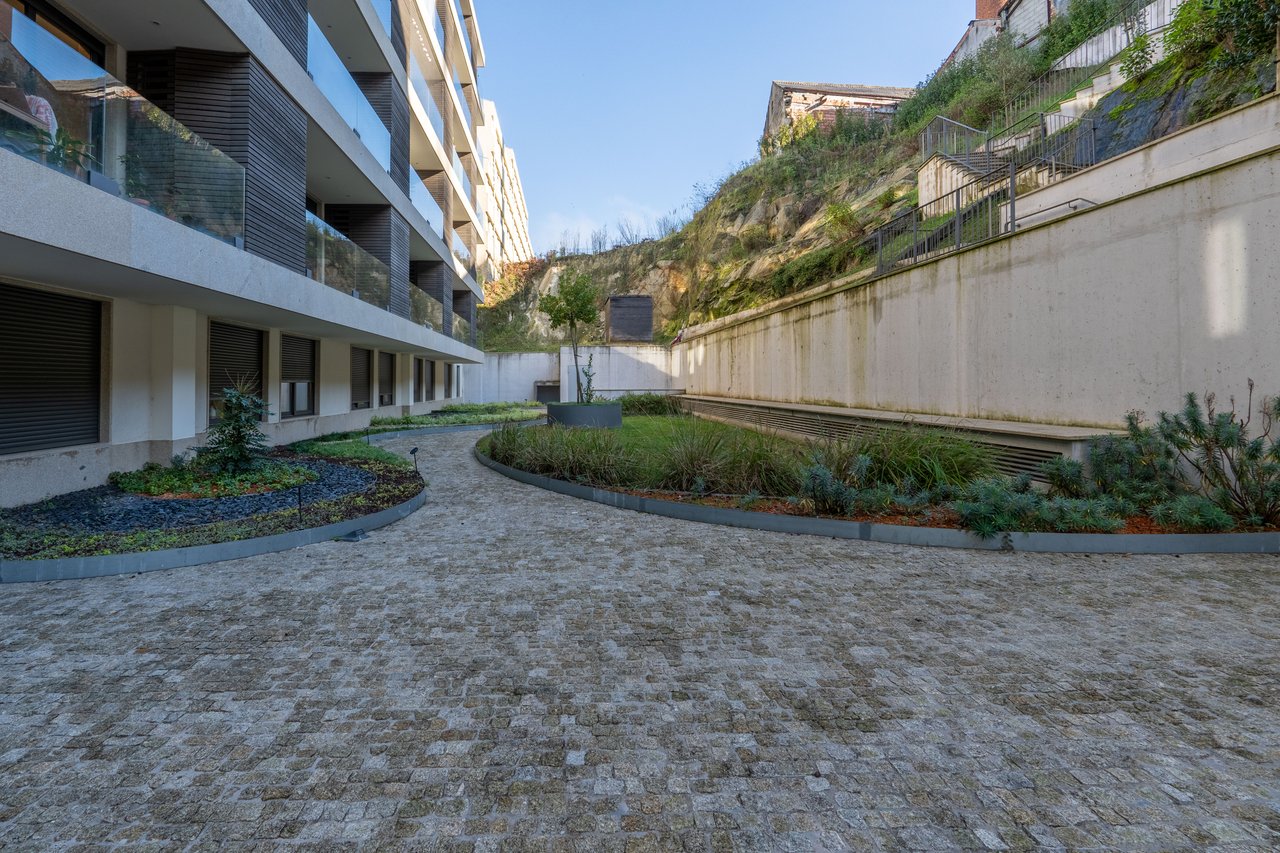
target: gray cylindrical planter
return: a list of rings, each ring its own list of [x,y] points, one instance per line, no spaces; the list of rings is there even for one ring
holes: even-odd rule
[[[621,402],[607,402],[587,404],[565,403],[547,403],[547,424],[558,424],[568,427],[611,428],[621,427],[622,423]]]

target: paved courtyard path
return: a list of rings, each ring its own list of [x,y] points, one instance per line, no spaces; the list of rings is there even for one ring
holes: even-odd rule
[[[329,543],[275,555],[147,575],[0,588],[0,847],[17,849],[400,848],[432,850],[1270,850],[1280,848],[1280,566],[1276,557],[1080,557],[920,549],[717,528],[612,509],[519,485],[477,465],[468,453],[477,432],[390,443],[400,453],[418,444],[431,487],[427,508],[358,544]]]

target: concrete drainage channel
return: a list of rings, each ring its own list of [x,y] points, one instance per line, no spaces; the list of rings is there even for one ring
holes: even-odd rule
[[[0,584],[82,579],[140,573],[193,566],[283,551],[360,534],[389,525],[410,515],[425,504],[428,492],[425,488],[408,501],[373,514],[328,525],[269,536],[176,549],[45,560],[13,560],[0,558]],[[382,441],[425,435],[494,429],[495,423],[424,428],[369,435],[369,441]],[[540,419],[519,423],[525,425],[544,422]]]
[[[760,530],[903,545],[1044,553],[1130,554],[1176,554],[1227,553],[1280,554],[1280,533],[1200,534],[1110,534],[1010,533],[987,541],[961,530],[782,515],[712,507],[643,497],[567,482],[529,473],[498,463],[484,455],[477,446],[473,453],[481,464],[511,479],[557,493],[620,508],[682,520]]]

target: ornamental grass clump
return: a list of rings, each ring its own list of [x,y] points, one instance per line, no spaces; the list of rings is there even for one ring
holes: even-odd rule
[[[611,430],[577,429],[558,426],[528,428],[506,425],[490,434],[487,446],[488,455],[496,462],[542,476],[590,485],[605,486],[629,485],[637,469],[634,454],[623,445],[619,437]]]
[[[904,428],[883,428],[849,439],[848,453],[854,457],[865,456],[871,461],[866,476],[873,483],[901,488],[909,485],[928,490],[943,486],[957,486],[993,474],[993,453],[988,447],[950,432],[937,429],[909,426]]]

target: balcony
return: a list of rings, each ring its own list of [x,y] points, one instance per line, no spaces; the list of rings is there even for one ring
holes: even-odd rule
[[[471,180],[456,150],[454,150],[452,156],[452,163],[454,172],[460,184],[463,195],[474,207],[475,199],[473,185]]]
[[[18,154],[222,241],[239,246],[244,243],[245,173],[242,167],[180,123],[26,17],[12,15],[12,33],[0,36],[0,147]]]
[[[416,57],[410,54],[409,80],[427,113],[430,124],[435,131],[437,140],[442,144],[445,138],[444,119],[439,106],[423,73]]]
[[[452,322],[451,335],[454,340],[465,342],[469,342],[471,337],[471,324],[461,316],[456,313],[452,315]]]
[[[411,169],[409,173],[410,187],[410,200],[414,206],[428,222],[433,232],[443,237],[444,211],[415,171]]]
[[[348,124],[385,171],[390,171],[391,153],[390,133],[327,39],[314,19],[309,16],[308,59],[306,70],[343,119]]]
[[[385,310],[390,310],[390,275],[387,267],[332,226],[311,212],[307,212],[307,274],[314,280]]]
[[[416,286],[410,286],[411,321],[443,333],[443,308],[441,303]]]

